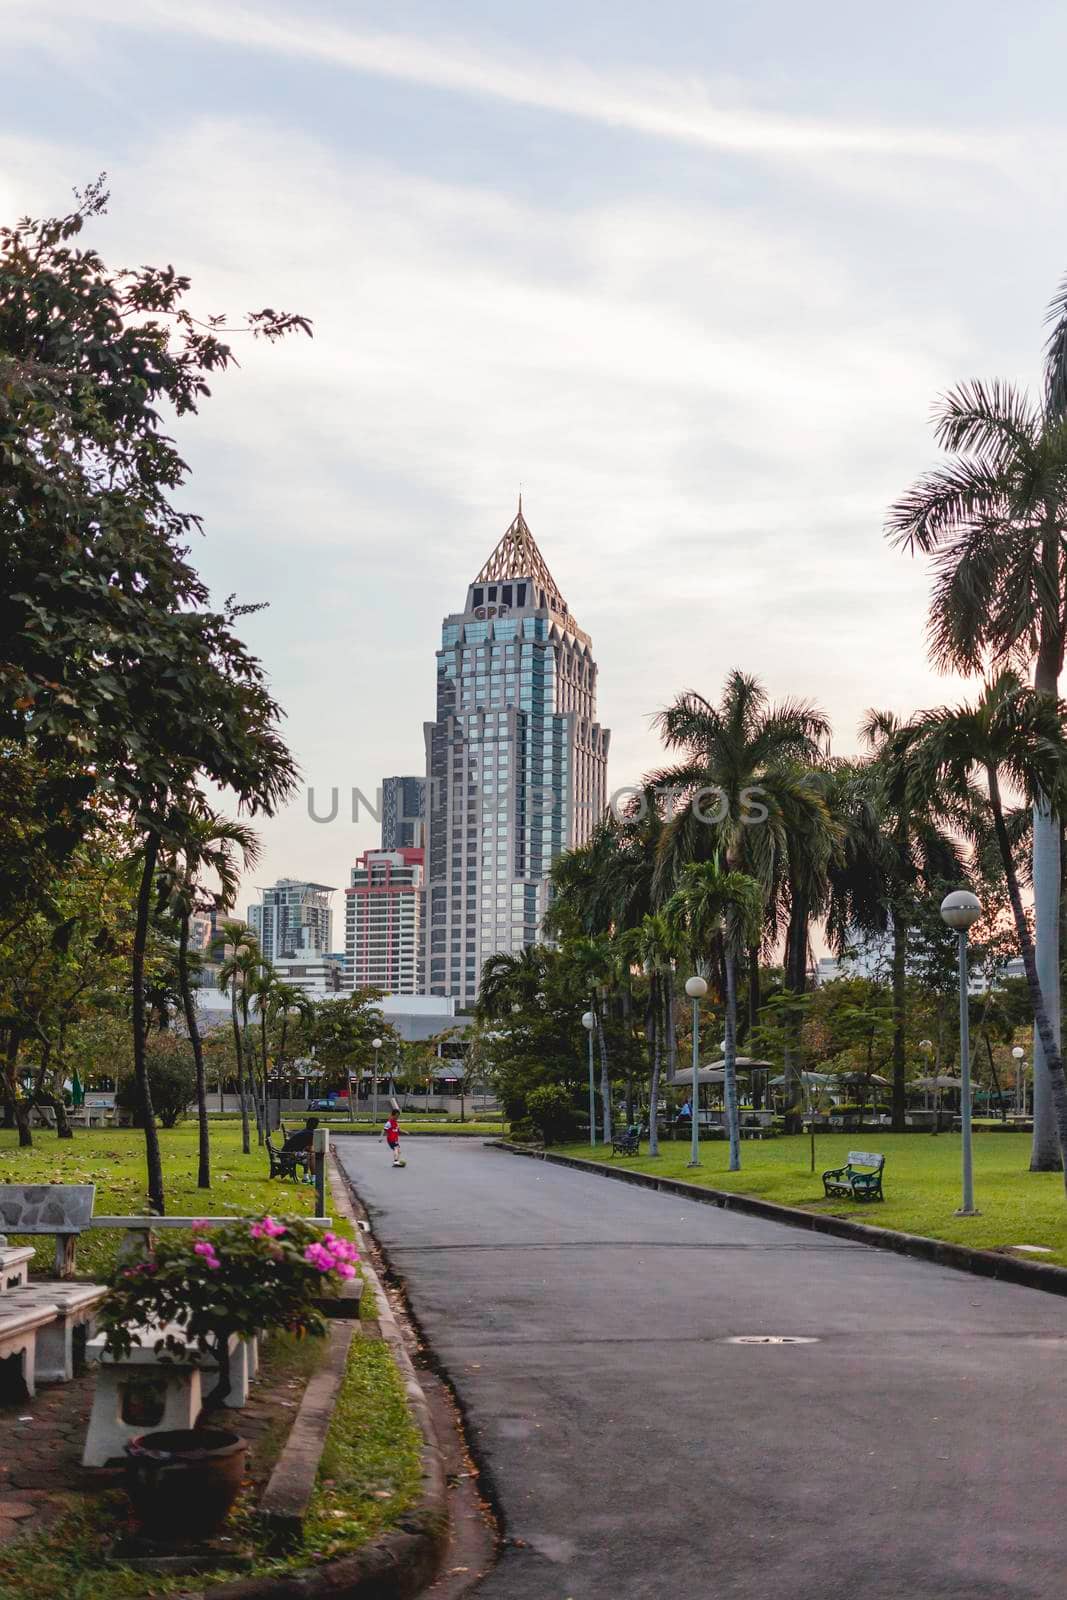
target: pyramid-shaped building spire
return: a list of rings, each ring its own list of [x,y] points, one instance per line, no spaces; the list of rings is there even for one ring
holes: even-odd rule
[[[491,554],[474,581],[478,584],[504,582],[526,578],[545,591],[549,608],[567,616],[567,607],[524,517],[520,493],[517,514]]]

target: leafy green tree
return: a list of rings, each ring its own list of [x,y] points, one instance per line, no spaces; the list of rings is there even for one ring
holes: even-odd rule
[[[173,1128],[180,1121],[196,1090],[196,1067],[189,1040],[168,1032],[154,1032],[149,1036],[146,1058],[155,1112],[165,1128]],[[144,1114],[136,1077],[128,1077],[121,1082],[116,1094],[116,1104],[133,1114],[135,1125]]]
[[[135,1072],[142,1097],[150,1205],[164,1210],[163,1175],[146,1065],[145,963],[157,860],[168,837],[167,808],[200,777],[233,794],[248,812],[271,812],[290,791],[296,775],[261,668],[234,631],[246,609],[231,601],[217,610],[187,557],[188,538],[200,523],[178,498],[188,469],[161,425],[162,416],[192,414],[208,391],[208,378],[233,362],[224,318],[197,321],[184,302],[190,283],[169,267],[110,270],[95,251],[72,246],[85,224],[103,212],[107,197],[100,182],[89,189],[72,215],[0,229],[0,740],[29,755],[49,786],[55,828],[28,834],[58,864],[92,825],[98,792],[119,797],[143,843],[131,956]],[[300,318],[265,310],[245,318],[240,329],[272,340],[309,325]]]

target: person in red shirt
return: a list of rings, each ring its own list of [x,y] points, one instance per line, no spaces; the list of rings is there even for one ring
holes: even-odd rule
[[[394,1166],[403,1165],[400,1155],[400,1130],[397,1112],[391,1112],[384,1126],[382,1135],[385,1139],[392,1154]]]

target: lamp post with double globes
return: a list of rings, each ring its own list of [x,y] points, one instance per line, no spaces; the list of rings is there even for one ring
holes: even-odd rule
[[[974,1204],[973,1181],[970,1052],[969,1043],[969,1004],[967,958],[967,937],[969,929],[981,914],[981,903],[971,891],[957,889],[945,897],[940,908],[942,920],[958,934],[960,1030],[962,1154],[962,1204],[956,1214],[966,1216],[978,1214]]]
[[[594,1148],[596,1144],[596,1123],[595,1104],[593,1042],[593,1032],[595,1025],[595,1018],[592,1011],[586,1011],[582,1017],[582,1025],[586,1029],[588,1038],[588,1082],[589,1104],[590,1144]]]
[[[707,983],[700,975],[693,975],[685,981],[685,992],[692,1002],[692,1077],[691,1100],[691,1152],[688,1167],[697,1167],[701,1164],[699,1156],[699,1046],[700,1031],[699,1016],[700,1001],[707,994]]]

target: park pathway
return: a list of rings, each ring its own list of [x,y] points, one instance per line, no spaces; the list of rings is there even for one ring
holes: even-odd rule
[[[888,1600],[1060,1600],[1067,1590],[1067,1301],[507,1154],[470,1141],[411,1137],[406,1169],[392,1170],[383,1144],[352,1136],[335,1144],[425,1333],[456,1389],[512,1540],[477,1600],[820,1600],[843,1591]],[[732,1345],[734,1336],[795,1335],[818,1342],[772,1346]]]

